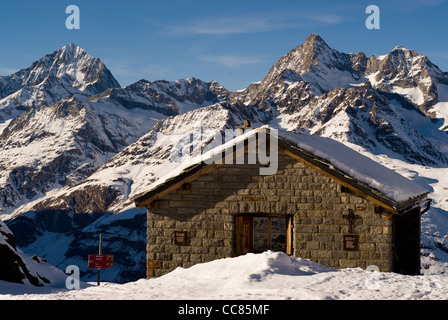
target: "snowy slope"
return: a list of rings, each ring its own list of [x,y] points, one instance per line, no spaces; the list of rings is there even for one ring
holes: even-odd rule
[[[437,89],[439,100],[440,101],[435,104],[428,110],[430,114],[434,114],[435,119],[441,119],[439,122],[440,128],[441,130],[448,131],[448,85],[444,84],[439,84],[437,85]]]
[[[338,88],[319,96],[309,97],[309,90],[294,93],[300,85],[294,84],[285,88],[283,93],[273,100],[278,107],[280,113],[270,121],[270,125],[294,131],[327,137],[346,143],[356,144],[374,153],[384,153],[393,158],[404,159],[411,163],[430,164],[448,163],[447,153],[448,147],[444,132],[439,130],[440,124],[423,114],[416,108],[396,99],[388,99],[382,94],[367,84],[350,88]],[[291,96],[299,95],[300,100],[292,100]]]
[[[153,111],[129,110],[113,103],[97,103],[88,101],[82,96],[70,96],[50,106],[43,106],[30,109],[10,122],[0,135],[0,204],[5,213],[10,213],[23,203],[39,198],[54,189],[79,183],[86,178],[115,154],[136,140],[159,120],[164,116]]]
[[[30,299],[47,300],[192,300],[355,300],[414,300],[419,299],[444,300],[448,299],[447,275],[419,276],[406,276],[393,273],[384,273],[361,270],[360,268],[337,270],[325,267],[306,259],[292,258],[283,253],[268,251],[260,254],[247,254],[243,256],[218,260],[193,266],[187,269],[179,268],[159,278],[147,280],[142,279],[137,281],[124,284],[103,283],[99,286],[84,284],[80,290],[55,290],[51,291],[47,288],[27,288],[30,294],[23,295],[26,289],[0,281],[0,299],[26,300]],[[170,310],[173,315],[179,310]]]
[[[373,58],[367,69],[366,76],[370,81],[374,87],[386,92],[390,92],[397,93],[404,96],[407,100],[419,107],[422,112],[427,113],[428,107],[437,102],[440,97],[437,88],[437,84],[448,84],[447,76],[425,56],[417,53],[416,51],[405,48],[401,46],[397,46],[388,54],[379,59]]]

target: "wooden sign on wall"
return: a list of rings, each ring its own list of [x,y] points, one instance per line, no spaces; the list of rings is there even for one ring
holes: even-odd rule
[[[344,235],[343,238],[343,246],[344,250],[349,251],[354,251],[358,250],[359,235]]]
[[[174,231],[174,244],[177,245],[186,245],[187,243],[187,232],[185,231]]]

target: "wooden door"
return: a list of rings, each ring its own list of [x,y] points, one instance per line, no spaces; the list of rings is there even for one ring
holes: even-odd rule
[[[251,240],[252,236],[251,229],[251,218],[248,216],[236,216],[236,251],[237,255],[240,255],[248,253],[252,251]]]

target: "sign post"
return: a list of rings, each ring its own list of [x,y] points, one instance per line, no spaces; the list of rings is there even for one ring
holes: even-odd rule
[[[99,253],[97,254],[102,255],[102,233],[100,233],[99,244]],[[96,269],[98,270],[98,278],[97,285],[100,286],[100,280],[101,268]]]
[[[100,285],[101,275],[101,269],[104,269],[113,268],[114,262],[113,255],[109,254],[103,255],[102,252],[102,235],[100,232],[99,247],[99,255],[91,254],[88,257],[88,268],[98,269],[98,283],[97,281],[98,286]]]

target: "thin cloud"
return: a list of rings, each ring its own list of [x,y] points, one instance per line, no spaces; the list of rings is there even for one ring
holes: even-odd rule
[[[197,21],[185,28],[182,27],[180,30],[185,33],[218,35],[229,34],[238,34],[253,33],[264,32],[287,28],[287,26],[283,24],[267,20],[242,17],[231,17],[229,18],[222,18],[211,20]]]
[[[332,14],[322,14],[318,15],[313,15],[309,16],[309,22],[321,23],[322,24],[329,25],[333,25],[338,24],[344,21],[344,18],[341,16],[336,15]]]
[[[201,58],[205,61],[233,68],[238,67],[245,65],[256,64],[264,62],[265,60],[264,58],[255,56],[231,55],[222,55],[216,56],[206,55],[202,55]]]
[[[389,5],[393,5],[401,11],[415,11],[438,6],[442,5],[447,3],[447,0],[427,0],[423,1],[419,0],[399,0],[395,2],[388,3]]]
[[[328,14],[324,13],[320,14],[293,13],[276,13],[247,15],[241,16],[188,21],[182,24],[169,27],[169,31],[174,34],[183,35],[187,34],[206,35],[217,35],[244,34],[265,32],[283,30],[304,28],[318,26],[335,25],[345,21],[345,17],[334,14]]]

